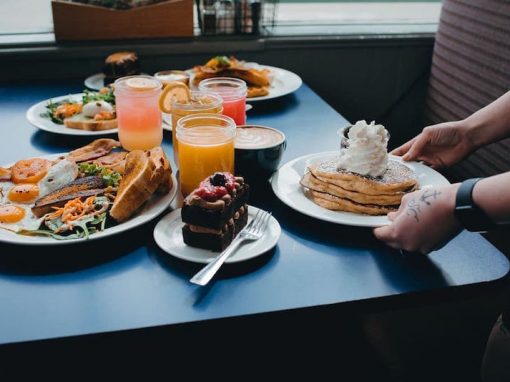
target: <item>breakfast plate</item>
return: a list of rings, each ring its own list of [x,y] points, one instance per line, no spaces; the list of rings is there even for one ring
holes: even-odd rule
[[[183,223],[181,217],[181,209],[176,209],[161,219],[157,224],[154,230],[154,238],[159,247],[167,253],[181,259],[198,263],[208,263],[220,253],[193,247],[187,245],[183,242],[182,231]],[[251,259],[265,253],[274,247],[277,243],[281,234],[281,228],[277,220],[271,216],[268,226],[261,239],[243,244],[226,260],[226,263],[235,263]],[[259,209],[250,205],[248,209],[248,223],[252,220]]]
[[[166,210],[176,195],[177,191],[177,180],[173,174],[171,175],[173,187],[168,193],[163,195],[155,194],[128,220],[122,223],[106,228],[102,231],[96,232],[92,234],[88,237],[59,240],[45,236],[31,236],[19,234],[8,230],[0,228],[0,242],[12,244],[33,245],[65,245],[105,238],[128,230],[139,226],[152,220]],[[37,158],[52,160],[68,154],[66,153],[38,156]],[[15,164],[12,163],[2,167],[10,167]]]
[[[26,115],[27,120],[33,125],[42,130],[53,133],[66,135],[85,136],[101,136],[115,134],[117,133],[118,129],[113,129],[97,131],[92,131],[68,128],[62,124],[58,124],[54,122],[48,117],[43,116],[47,111],[47,105],[50,100],[53,102],[61,102],[67,100],[74,101],[76,102],[81,100],[84,93],[77,93],[64,96],[56,97],[42,101],[30,107],[27,112]]]
[[[271,73],[271,84],[269,90],[269,94],[265,96],[247,98],[247,102],[255,102],[268,100],[280,97],[294,92],[299,89],[302,84],[302,80],[301,77],[294,73],[285,69],[277,67],[265,65],[261,65],[253,62],[247,62],[244,66],[259,69],[268,69]],[[190,83],[193,83],[193,69],[189,69],[190,77]]]
[[[300,180],[304,174],[308,165],[315,162],[336,156],[338,156],[338,152],[333,151],[307,155],[297,158],[285,164],[272,176],[271,181],[272,188],[277,197],[284,203],[295,210],[311,217],[333,223],[356,226],[369,227],[375,227],[389,224],[389,219],[385,216],[374,216],[338,211],[334,211],[321,207],[313,202],[307,195],[305,190],[300,184]],[[444,186],[449,184],[448,180],[442,175],[428,166],[418,162],[404,162],[398,157],[390,156],[390,160],[400,161],[414,171],[420,187],[421,188],[436,186]]]

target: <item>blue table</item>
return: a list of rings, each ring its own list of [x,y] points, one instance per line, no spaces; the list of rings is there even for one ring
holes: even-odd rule
[[[277,247],[269,253],[245,264],[226,266],[218,280],[204,289],[191,284],[187,280],[201,267],[173,258],[160,250],[153,241],[152,232],[155,222],[109,239],[67,247],[17,247],[0,243],[0,345],[77,336],[128,331],[132,329],[167,328],[189,323],[204,324],[219,319],[247,317],[285,311],[296,312],[316,308],[326,309],[357,303],[371,304],[403,296],[410,296],[492,283],[504,277],[510,271],[506,257],[478,234],[463,232],[443,249],[426,257],[401,257],[398,253],[383,246],[372,237],[371,230],[331,224],[309,218],[286,207],[274,195],[268,185],[256,185],[252,204],[272,211],[281,224],[283,232]],[[348,122],[304,84],[295,94],[263,104],[256,103],[248,116],[248,122],[271,126],[282,130],[289,140],[283,162],[310,153],[337,149],[336,130]],[[25,157],[65,151],[86,143],[88,139],[54,135],[38,130],[26,121],[25,112],[32,104],[49,97],[82,91],[82,82],[71,83],[7,85],[0,87],[0,163],[8,163]],[[170,135],[165,135],[164,146],[168,153],[171,149]]]

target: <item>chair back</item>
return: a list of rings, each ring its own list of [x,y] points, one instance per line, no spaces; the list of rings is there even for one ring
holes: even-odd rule
[[[495,100],[510,89],[510,1],[504,0],[444,0],[435,42],[426,105],[424,126],[447,121],[461,120]],[[472,177],[489,176],[510,170],[510,138],[479,150],[457,165],[447,170],[445,175],[453,182]]]

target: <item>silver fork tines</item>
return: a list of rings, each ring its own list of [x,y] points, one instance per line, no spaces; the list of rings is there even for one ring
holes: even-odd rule
[[[207,284],[217,272],[221,266],[243,241],[254,241],[260,239],[267,228],[271,215],[272,214],[259,209],[251,222],[242,230],[239,233],[227,249],[226,249],[190,279],[192,283],[203,286]]]

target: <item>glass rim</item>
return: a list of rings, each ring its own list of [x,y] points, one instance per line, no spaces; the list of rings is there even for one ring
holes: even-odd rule
[[[221,121],[225,125],[216,124],[218,125],[212,125],[212,127],[217,127],[226,132],[225,140],[234,139],[236,130],[236,124],[234,120],[230,117],[224,115],[211,113],[202,113],[198,114],[194,114],[190,115],[180,118],[177,122],[176,131],[177,140],[182,139],[183,132],[185,137],[192,137],[201,136],[199,137],[217,136],[216,132],[213,134],[209,134],[202,132],[198,133],[193,131],[193,127],[201,127],[205,125],[199,124],[187,127],[183,125],[189,121],[204,119],[211,120]]]
[[[198,105],[191,103],[181,103],[176,100],[172,100],[172,111],[176,108],[187,111],[194,110],[200,110],[212,108],[216,108],[222,106],[223,100],[220,95],[216,94],[207,93],[199,90],[191,90],[191,95],[192,99],[198,96],[210,97],[217,101],[209,104]]]
[[[114,92],[118,91],[125,92],[129,92],[134,95],[139,96],[145,96],[152,95],[155,93],[162,91],[163,85],[161,81],[153,76],[149,75],[133,75],[129,76],[126,76],[116,79],[113,84]],[[133,78],[142,78],[149,79],[155,82],[158,85],[146,90],[136,90],[130,89],[126,84],[127,81]]]
[[[210,92],[216,94],[218,94],[224,98],[242,97],[246,96],[247,92],[247,84],[244,80],[236,78],[230,77],[212,77],[214,78],[203,79],[198,85],[199,90],[205,92]]]

